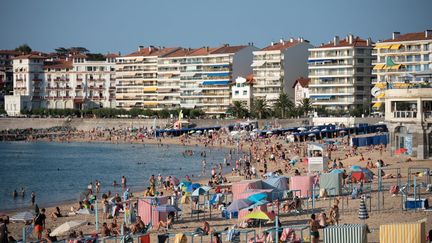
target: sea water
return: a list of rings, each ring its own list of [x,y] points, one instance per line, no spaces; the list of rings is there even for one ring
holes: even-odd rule
[[[121,187],[112,187],[114,179],[120,185],[123,174],[127,179],[127,185],[132,191],[143,190],[148,186],[148,179],[153,173],[156,177],[160,172],[164,178],[169,175],[175,176],[181,180],[188,174],[193,181],[202,176],[202,159],[201,152],[206,150],[207,171],[205,177],[209,176],[212,165],[223,163],[223,159],[229,151],[225,149],[179,146],[170,145],[165,146],[134,144],[86,143],[25,142],[0,142],[0,211],[30,207],[31,203],[30,195],[33,190],[36,194],[36,202],[39,207],[55,206],[63,202],[77,202],[89,183],[97,180],[101,181],[101,193],[112,193],[121,192]],[[182,155],[184,151],[189,149],[195,152],[192,156]],[[20,191],[22,187],[26,190],[25,196],[21,198]],[[19,197],[13,198],[12,193],[16,189]]]

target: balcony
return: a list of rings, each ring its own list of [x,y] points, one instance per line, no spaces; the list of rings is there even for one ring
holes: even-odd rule
[[[393,117],[396,118],[417,118],[417,111],[394,111],[393,113]]]
[[[75,89],[78,90],[82,90],[83,89],[81,85],[77,85]]]

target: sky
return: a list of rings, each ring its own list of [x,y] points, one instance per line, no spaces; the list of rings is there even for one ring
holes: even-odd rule
[[[364,0],[358,1],[340,0],[218,0],[55,0],[0,0],[0,49],[12,49],[24,43],[29,44],[33,50],[49,52],[58,47],[83,46],[93,52],[107,53],[112,52],[125,54],[135,51],[140,45],[145,46],[188,47],[217,46],[227,43],[231,45],[246,44],[252,41],[257,47],[262,48],[279,39],[303,37],[315,45],[332,40],[335,34],[343,38],[350,33],[364,38],[371,37],[373,41],[388,39],[395,30],[403,33],[424,31],[432,28],[432,0]]]

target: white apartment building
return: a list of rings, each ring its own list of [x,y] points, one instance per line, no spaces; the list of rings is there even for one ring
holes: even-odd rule
[[[295,106],[300,106],[304,103],[302,103],[305,98],[309,98],[309,86],[310,80],[309,78],[305,78],[301,77],[297,79],[294,84],[293,87],[295,93],[295,97],[294,102]]]
[[[292,38],[287,41],[281,39],[279,42],[274,43],[260,50],[253,52],[253,74],[255,81],[253,88],[254,96],[258,98],[265,99],[270,106],[278,99],[281,92],[286,93],[290,99],[294,100],[294,91],[292,88],[295,81],[298,77],[302,76],[306,77],[308,72],[307,65],[308,53],[308,49],[314,47],[307,41],[302,38],[294,39]]]
[[[374,63],[373,73],[377,77],[374,83],[376,88],[374,89],[376,94],[373,101],[373,107],[378,110],[381,108],[385,94],[384,90],[392,87],[396,88],[403,87],[407,87],[410,85],[424,83],[425,78],[417,75],[421,73],[431,71],[432,67],[432,30],[427,30],[423,32],[401,34],[398,32],[394,32],[391,38],[377,43],[373,51],[373,55],[377,57]]]
[[[13,61],[13,65],[14,75],[13,80],[14,92],[13,96],[28,96],[31,102],[31,108],[66,109],[64,108],[75,109],[95,108],[104,107],[114,107],[115,101],[115,79],[114,75],[115,59],[117,55],[113,54],[107,54],[104,61],[100,60],[95,61],[89,59],[85,54],[74,54],[64,57],[29,54],[16,57]],[[19,99],[7,99],[12,103]]]
[[[232,86],[232,91],[231,98],[232,102],[238,101],[244,103],[246,106],[248,110],[250,110],[253,96],[253,85],[254,81],[252,73],[245,78],[243,77],[238,77],[236,78],[234,83]]]
[[[310,98],[313,106],[318,107],[322,107],[335,110],[347,110],[370,104],[371,100],[370,88],[373,77],[371,73],[372,65],[372,41],[369,39],[365,40],[349,34],[345,39],[341,39],[337,36],[330,42],[326,44],[322,44],[318,47],[309,49],[309,74],[310,82],[309,86]]]
[[[210,115],[219,116],[225,114],[231,103],[231,86],[235,79],[240,76],[245,76],[252,72],[251,64],[253,56],[252,52],[258,49],[251,44],[240,46],[232,46],[226,45],[216,48],[203,47],[201,48],[190,50],[182,60],[180,89],[181,91],[181,107],[188,108],[198,108],[203,110],[206,114]]]

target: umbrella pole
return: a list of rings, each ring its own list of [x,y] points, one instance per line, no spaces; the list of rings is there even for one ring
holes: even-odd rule
[[[279,239],[278,224],[278,217],[276,214],[275,221],[276,234],[275,239],[276,237],[275,242],[278,243],[279,243]]]
[[[98,207],[98,201],[96,198],[95,203],[95,224],[96,230],[98,233],[99,229],[99,222]]]
[[[23,242],[26,242],[26,229],[25,225],[22,229],[22,236]]]

